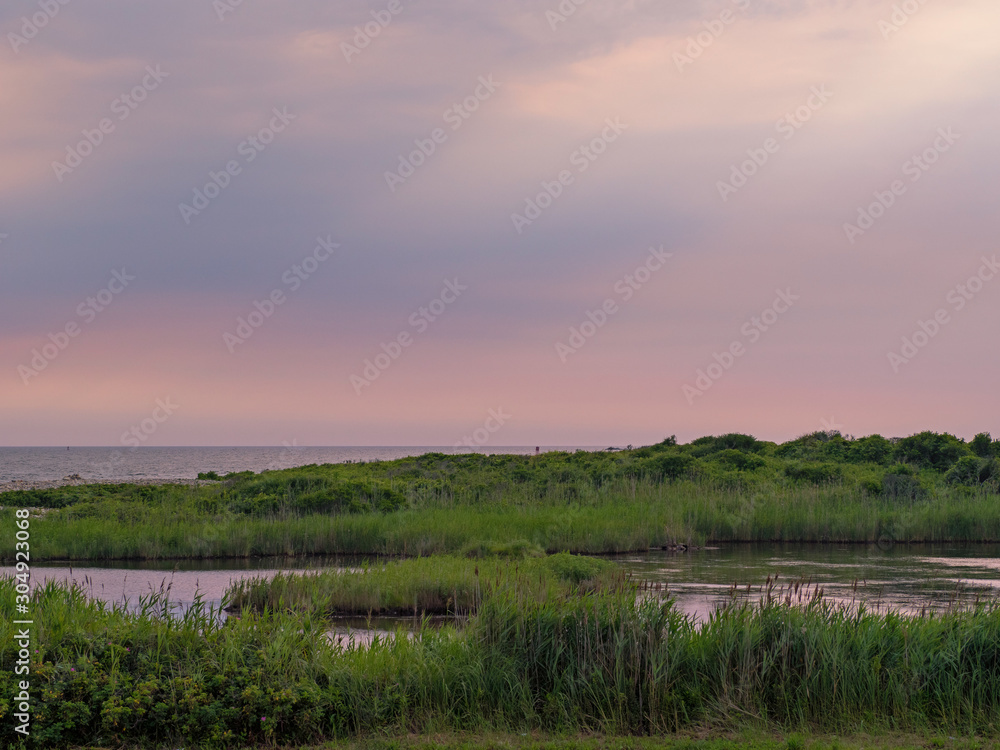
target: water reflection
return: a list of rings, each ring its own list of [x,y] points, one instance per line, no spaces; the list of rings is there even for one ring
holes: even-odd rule
[[[744,599],[757,600],[770,577],[780,586],[800,583],[795,595],[806,595],[819,586],[828,600],[865,603],[870,606],[910,612],[949,607],[959,591],[965,602],[977,596],[991,598],[1000,593],[1000,545],[737,545],[680,552],[655,551],[612,557],[637,578],[649,582],[658,596],[665,590],[683,611],[702,620],[734,594]],[[120,562],[97,565],[33,565],[32,584],[51,580],[77,582],[94,598],[136,609],[143,597],[160,592],[168,594],[177,614],[187,609],[199,593],[204,604],[221,608],[225,591],[233,582],[250,577],[272,577],[280,571],[344,568],[359,565],[360,558],[322,557],[305,559],[269,558],[250,560],[183,561],[169,564]],[[373,634],[386,635],[401,628],[410,632],[419,629],[420,619],[408,618],[347,618],[336,621],[331,636],[345,645],[369,643]],[[13,568],[0,568],[0,574],[13,575]]]
[[[739,597],[757,601],[768,582],[777,576],[779,586],[799,582],[806,587],[822,588],[825,599],[847,603],[860,601],[871,607],[889,608],[912,613],[927,609],[943,609],[954,603],[957,595],[964,601],[995,597],[1000,591],[1000,545],[737,545],[675,553],[657,551],[615,558],[638,578],[664,584],[682,611],[703,619],[717,607],[727,602],[734,590]]]

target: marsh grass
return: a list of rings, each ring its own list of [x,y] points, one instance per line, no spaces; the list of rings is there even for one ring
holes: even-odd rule
[[[152,559],[316,555],[385,555],[418,556],[458,552],[492,554],[507,547],[592,554],[643,550],[675,543],[736,542],[921,542],[1000,541],[1000,478],[952,471],[963,462],[980,462],[960,440],[926,433],[893,444],[881,437],[851,441],[822,432],[777,446],[742,435],[702,438],[682,447],[672,441],[634,450],[542,454],[538,457],[433,454],[387,462],[309,466],[257,474],[246,472],[206,486],[88,485],[0,494],[0,522],[10,522],[10,506],[48,509],[32,521],[34,558],[50,560]]]
[[[377,637],[369,647],[337,645],[328,637],[326,619],[311,611],[268,606],[225,620],[201,602],[175,618],[161,616],[170,607],[159,591],[148,595],[137,612],[91,600],[80,587],[50,583],[33,592],[31,608],[36,620],[32,674],[34,743],[42,747],[160,745],[211,747],[315,743],[330,739],[391,733],[532,731],[640,735],[690,729],[847,732],[930,731],[995,736],[1000,715],[1000,608],[989,602],[921,616],[836,606],[808,593],[792,604],[777,594],[754,604],[734,601],[699,623],[655,598],[639,597],[631,586],[595,590],[584,586],[553,586],[543,597],[521,564],[508,562],[500,575],[526,584],[494,587],[485,593],[465,627],[422,628],[413,638],[394,633]],[[14,651],[12,617],[0,624],[0,731],[10,738]],[[13,581],[0,580],[0,602],[7,613],[14,609]]]
[[[385,513],[321,514],[263,517],[199,511],[202,492],[221,491],[215,488],[180,488],[163,494],[156,502],[98,503],[51,512],[33,521],[33,555],[35,559],[88,560],[331,555],[392,555],[415,556],[460,552],[522,543],[540,550],[600,554],[645,550],[674,543],[701,544],[708,542],[841,542],[872,543],[885,536],[896,542],[979,542],[1000,540],[1000,503],[994,493],[944,487],[923,501],[899,503],[844,484],[821,486],[783,486],[731,489],[689,482],[659,483],[644,479],[623,487],[606,486],[569,502],[556,502],[550,497],[517,496],[481,506],[416,507]],[[2,510],[0,523],[12,523],[10,510]]]
[[[326,616],[347,615],[444,615],[467,616],[477,611],[482,601],[502,590],[513,590],[541,601],[568,594],[579,589],[608,591],[629,586],[628,578],[618,565],[606,561],[563,553],[545,557],[527,557],[515,562],[500,557],[475,559],[440,556],[368,563],[356,568],[331,570],[313,574],[280,573],[274,577],[242,579],[231,586],[225,597],[233,611],[289,610]]]

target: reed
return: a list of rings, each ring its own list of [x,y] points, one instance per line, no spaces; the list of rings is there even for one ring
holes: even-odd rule
[[[566,551],[591,554],[633,551],[675,543],[786,541],[871,543],[886,537],[899,542],[1000,542],[1000,458],[993,456],[995,443],[980,444],[981,458],[954,437],[923,433],[893,444],[877,436],[854,441],[822,433],[775,446],[742,434],[701,439],[681,447],[672,441],[634,450],[542,454],[536,457],[433,454],[387,462],[309,466],[282,471],[246,472],[209,486],[90,485],[0,494],[0,522],[10,521],[10,506],[48,509],[31,523],[37,534],[32,553],[39,560],[153,559],[341,554],[420,556],[507,545],[520,541],[549,552]]]
[[[400,633],[380,636],[369,646],[339,645],[328,637],[326,622],[313,611],[267,606],[227,620],[199,602],[182,615],[166,616],[168,592],[151,593],[134,612],[88,599],[84,588],[49,583],[33,592],[31,607],[36,622],[32,657],[33,743],[43,747],[114,745],[226,747],[314,743],[345,737],[376,737],[391,733],[474,732],[595,732],[613,736],[644,735],[695,729],[867,733],[942,731],[995,738],[1000,714],[1000,606],[986,602],[919,617],[834,605],[808,592],[789,602],[789,591],[772,591],[755,604],[735,601],[698,623],[656,598],[639,596],[628,586],[592,590],[585,586],[554,587],[543,597],[521,562],[502,562],[500,574],[516,584],[495,586],[483,595],[464,628],[423,626],[413,637]],[[11,738],[15,650],[11,617],[0,623],[0,733]],[[0,580],[0,605],[13,612],[14,582]]]

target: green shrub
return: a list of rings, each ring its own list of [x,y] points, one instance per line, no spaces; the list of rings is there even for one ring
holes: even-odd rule
[[[904,465],[900,465],[891,470],[884,475],[882,483],[883,487],[883,496],[890,500],[911,503],[925,498],[926,492],[918,477],[911,467]]]
[[[928,468],[940,471],[946,471],[962,457],[970,453],[968,446],[958,438],[948,433],[936,433],[929,430],[900,440],[896,445],[893,454],[896,461],[912,463],[922,468]]]
[[[884,464],[889,461],[893,450],[892,443],[881,435],[875,434],[853,441],[847,454],[847,460],[856,463],[869,463]]]
[[[740,450],[732,449],[725,449],[711,455],[708,459],[722,466],[740,471],[752,471],[760,468],[766,465],[766,460],[753,453],[747,453]]]
[[[971,487],[977,487],[996,480],[1000,477],[1000,461],[994,458],[980,458],[973,456],[966,456],[959,460],[945,475],[945,480],[950,484]]]
[[[784,472],[790,479],[818,485],[832,482],[840,479],[843,473],[841,467],[832,463],[803,462],[788,465],[784,468]]]
[[[721,451],[729,449],[747,452],[761,452],[767,444],[757,440],[754,436],[740,433],[729,433],[718,437],[710,436],[697,439],[690,444],[692,448],[692,454],[696,456],[706,456]]]
[[[640,471],[641,475],[658,478],[673,480],[686,476],[697,459],[687,453],[671,452],[658,454],[644,460]]]
[[[993,450],[993,444],[990,433],[984,432],[976,435],[969,445],[969,447],[974,454],[981,458],[988,458],[994,455]]]

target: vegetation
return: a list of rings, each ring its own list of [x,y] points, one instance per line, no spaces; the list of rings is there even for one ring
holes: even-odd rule
[[[819,432],[778,445],[740,434],[705,437],[681,446],[672,437],[656,445],[630,450],[544,454],[536,456],[433,453],[389,462],[351,463],[228,475],[221,482],[200,486],[86,485],[0,494],[0,523],[11,506],[51,509],[32,523],[34,558],[72,560],[334,554],[427,555],[523,543],[550,552],[612,553],[678,543],[781,541],[872,542],[887,535],[899,541],[1000,541],[1000,443],[984,433],[968,444],[951,435],[926,432],[895,441],[877,435],[856,439]]]
[[[390,561],[357,569],[334,569],[315,574],[279,574],[272,578],[242,579],[228,592],[229,605],[236,610],[252,609],[262,611],[269,609],[303,611],[320,615],[466,615],[476,611],[484,596],[514,586],[539,600],[565,595],[580,588],[610,590],[627,585],[619,565],[599,559],[560,553],[548,557],[528,558],[513,565],[500,557],[475,560],[443,556]]]
[[[549,571],[553,586],[539,589],[537,558],[499,563],[495,571],[506,584],[485,587],[477,608],[464,628],[424,626],[413,638],[401,633],[376,639],[371,646],[340,645],[329,638],[324,620],[312,611],[265,605],[228,621],[198,603],[181,617],[164,616],[168,605],[160,593],[145,598],[138,613],[87,599],[81,589],[51,583],[33,592],[32,746],[242,747],[249,745],[290,745],[394,734],[452,732],[578,733],[646,736],[678,731],[861,732],[928,731],[995,736],[1000,709],[1000,607],[989,603],[922,618],[836,607],[815,596],[788,602],[789,592],[773,592],[756,605],[734,602],[700,624],[681,614],[667,602],[638,597],[629,585],[596,588],[586,583],[601,575],[601,562],[558,560]],[[16,628],[7,617],[0,626],[0,733],[12,739]],[[16,587],[10,579],[0,581],[0,607],[12,613]],[[802,734],[791,734],[785,747],[804,747]]]
[[[526,733],[506,734],[497,733],[437,734],[429,737],[410,735],[354,739],[322,745],[327,750],[457,750],[800,750],[924,750],[928,748],[953,748],[957,750],[981,750],[989,745],[975,737],[957,737],[931,732],[918,735],[881,736],[859,735],[854,737],[811,735],[807,737],[797,732],[781,733],[749,730],[717,733],[722,735],[707,737],[705,732],[693,730],[666,736],[643,737],[561,736],[530,735]]]

